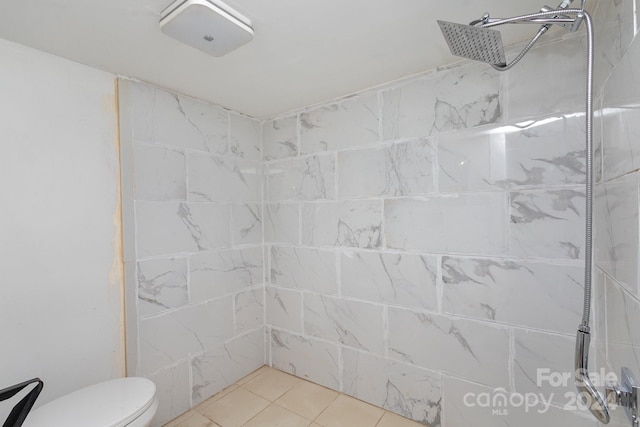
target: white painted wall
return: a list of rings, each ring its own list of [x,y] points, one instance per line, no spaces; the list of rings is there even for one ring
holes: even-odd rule
[[[45,380],[45,389],[39,400],[40,404],[88,384],[124,375],[120,220],[119,203],[119,173],[114,76],[94,69],[0,39],[0,275],[0,388],[37,376]]]

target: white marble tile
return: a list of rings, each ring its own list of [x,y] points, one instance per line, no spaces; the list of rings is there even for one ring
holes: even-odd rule
[[[513,70],[504,74],[505,78],[507,94],[505,111],[509,121],[514,121],[522,118],[561,113],[571,113],[584,110],[586,78],[585,42],[583,38],[571,38],[535,47],[529,52],[518,65],[517,71]]]
[[[328,150],[332,151],[357,146],[377,144],[379,140],[379,115],[377,94],[349,98],[341,102],[321,107],[301,114],[300,119],[301,124],[300,147],[301,154],[315,153]]]
[[[436,253],[459,253],[493,255],[506,255],[507,224],[504,213],[507,208],[507,196],[503,193],[483,193],[481,194],[464,194],[423,198],[390,199],[385,201],[385,221],[384,225],[386,244],[389,248],[405,250],[415,250]]]
[[[190,382],[189,363],[186,361],[179,364],[156,373],[148,377],[156,386],[156,396],[158,400],[158,410],[154,418],[154,423],[161,425],[177,417],[190,409]]]
[[[271,349],[272,367],[335,390],[339,390],[340,383],[339,358],[339,349],[337,345],[278,330],[272,329],[270,338],[271,342]]]
[[[245,291],[240,293],[235,296],[235,334],[237,335],[259,328],[263,329],[264,323],[264,295],[263,288],[256,288],[254,289]]]
[[[634,0],[624,0],[620,1],[597,2],[593,16],[595,41],[594,50],[594,90],[596,94],[600,93],[607,78],[623,57],[635,36],[635,28],[634,5]]]
[[[611,107],[603,109],[602,120],[603,156],[603,172],[605,182],[640,168],[640,109],[637,105],[626,107]]]
[[[345,393],[408,418],[432,427],[441,426],[442,395],[440,374],[410,365],[345,348],[343,352],[343,381]]]
[[[335,159],[333,154],[327,155],[318,155],[270,162],[267,167],[267,175],[268,183],[267,188],[269,201],[301,201],[335,199]]]
[[[438,306],[437,287],[437,256],[395,253],[352,252],[346,251],[341,254],[341,287],[343,295],[374,302],[437,310]]]
[[[508,416],[504,415],[492,414],[493,407],[488,407],[480,406],[477,401],[477,397],[484,394],[491,394],[493,389],[455,378],[443,376],[443,396],[445,424],[446,427],[517,427],[510,423]]]
[[[426,194],[435,192],[434,161],[435,155],[433,145],[428,139],[423,138],[375,148],[370,148],[351,151],[342,151],[338,153],[338,162],[337,171],[339,186],[338,194],[339,198],[378,196],[402,196]]]
[[[162,259],[142,261],[137,263],[138,312],[138,316],[142,317],[185,305],[188,301],[187,280],[188,273],[187,258],[171,258],[169,259]]]
[[[541,413],[534,409],[527,411],[525,405],[509,412],[510,425],[514,427],[538,427],[542,425],[546,425],[552,420],[553,424],[565,427],[592,427],[601,426],[591,414],[587,411],[580,408],[573,401],[573,397],[567,397],[563,402],[561,407],[550,406],[547,412]],[[540,411],[544,407],[540,404]]]
[[[211,153],[224,154],[228,152],[228,113],[223,109],[214,105],[170,93],[148,84],[137,82],[129,82],[130,88],[132,134],[135,140],[151,143],[211,152]]]
[[[559,259],[584,259],[584,229],[585,193],[581,187],[563,189],[515,192],[510,194],[509,255],[516,257],[529,257]]]
[[[371,351],[378,354],[384,354],[383,306],[319,295],[305,294],[303,298],[304,310],[303,314],[305,334],[324,339],[356,348]]]
[[[192,255],[190,259],[190,301],[193,303],[231,294],[262,283],[263,266],[262,251],[260,247],[253,248],[233,249],[218,251],[213,251]]]
[[[360,200],[354,201],[307,203],[302,205],[301,225],[302,229],[302,243],[306,245],[319,246],[334,246],[368,248],[379,248],[382,244],[382,202],[375,200]]]
[[[231,241],[230,230],[230,206],[222,204],[166,202],[151,202],[137,201],[135,205],[137,258],[183,252],[195,252],[229,246]]]
[[[608,108],[615,107],[636,106],[640,97],[640,87],[632,82],[637,82],[640,77],[640,39],[636,38],[630,45],[626,54],[618,64],[607,80],[603,93],[603,107]]]
[[[520,399],[527,398],[516,393],[510,393],[503,389],[493,389],[455,378],[443,376],[445,426],[450,427],[539,427],[543,425],[554,425],[572,427],[597,427],[597,421],[585,411],[566,410],[547,405],[549,396],[530,396],[528,405]],[[571,402],[568,398],[564,403],[571,407]]]
[[[262,244],[262,211],[261,204],[257,203],[237,203],[232,205],[232,221],[233,225],[232,236],[234,245],[247,244]]]
[[[299,216],[300,204],[296,203],[265,203],[265,210],[264,233],[264,238],[266,242],[275,243],[280,243],[299,244]]]
[[[566,394],[575,392],[574,377],[575,368],[574,363],[575,337],[548,334],[516,329],[514,333],[515,350],[514,367],[515,391],[519,393],[542,393],[553,401],[557,405],[563,405],[567,403]],[[578,322],[574,325],[577,329]]]
[[[453,319],[445,316],[420,313],[393,307],[388,308],[389,323],[389,353],[391,357],[422,367],[448,373],[487,385],[505,387],[509,385],[508,367],[509,363],[509,335],[507,329],[473,321],[460,319]]]
[[[281,329],[284,329],[296,333],[302,333],[302,293],[295,291],[267,286],[266,289],[266,321],[268,325]]]
[[[595,234],[594,245],[595,259],[597,264],[617,281],[622,284],[633,294],[638,295],[639,281],[638,277],[639,251],[639,232],[638,215],[639,203],[638,190],[640,186],[638,182],[638,173],[633,173],[598,186],[595,190],[594,211]]]
[[[261,124],[258,120],[252,119],[248,117],[233,113],[229,113],[229,126],[230,130],[229,141],[231,153],[246,160],[252,160],[259,161],[262,159],[261,146]]]
[[[284,287],[296,289],[302,289],[327,294],[338,294],[336,263],[336,253],[332,251],[311,249],[272,246],[270,256],[270,283]]]
[[[149,318],[140,321],[139,335],[140,343],[140,370],[142,374],[152,373],[165,366],[187,359],[190,355],[208,350],[224,342],[233,335],[233,322],[232,297],[228,297],[201,304],[183,307],[175,311]]]
[[[134,155],[134,187],[136,200],[186,200],[186,162],[184,152],[178,150],[138,143],[133,146]]]
[[[298,152],[297,121],[297,117],[288,117],[267,122],[263,124],[262,132],[264,156],[264,160],[270,160],[296,156]]]
[[[501,101],[502,79],[500,73],[484,65],[456,67],[424,78],[413,80],[402,86],[382,92],[383,104],[382,124],[384,140],[426,136],[448,131],[474,127],[482,125],[498,123],[502,117],[502,106]]]
[[[187,160],[188,164],[188,196],[191,201],[261,201],[262,176],[261,167],[259,162],[236,159],[200,153],[190,153]]]
[[[449,133],[438,136],[439,184],[440,191],[448,192],[548,186],[557,186],[583,183],[585,179],[585,120],[583,115],[569,115],[552,117],[489,129]]]
[[[640,375],[640,327],[640,301],[627,292],[624,287],[607,277],[605,286],[607,318],[606,324],[607,330],[608,352],[610,365],[615,368],[617,376],[621,367],[626,366],[633,370],[636,376]]]
[[[226,344],[216,346],[210,350],[192,359],[191,364],[193,379],[192,393],[193,405],[198,404],[262,366],[264,358],[264,334],[262,329],[235,338]]]
[[[443,305],[444,312],[482,319],[492,320],[502,323],[560,332],[573,333],[581,319],[584,272],[582,265],[557,265],[540,262],[444,257],[442,261]],[[544,316],[541,316],[539,310],[532,310],[531,307],[544,307]]]

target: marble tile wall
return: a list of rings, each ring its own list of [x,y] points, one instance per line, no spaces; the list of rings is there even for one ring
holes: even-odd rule
[[[598,132],[595,136],[601,149],[599,160],[602,172],[595,190],[594,212],[595,234],[594,250],[597,275],[595,294],[596,317],[595,322],[597,368],[618,375],[622,366],[632,369],[636,377],[640,377],[640,285],[638,268],[640,249],[639,211],[640,177],[640,129],[637,121],[640,116],[640,89],[637,83],[640,76],[640,39],[637,35],[637,5],[632,1],[617,1],[607,6],[601,5],[600,38],[602,45],[596,52],[597,64],[603,71],[596,75],[600,91],[596,104]],[[621,410],[614,412],[611,425],[621,427],[630,425],[628,418]]]
[[[261,123],[219,107],[170,93],[146,84],[120,80],[121,129],[123,165],[131,165],[125,173],[124,188],[126,259],[128,296],[129,374],[150,377],[158,387],[160,409],[154,424],[162,425],[265,363],[264,348],[264,304]]]
[[[538,379],[539,369],[572,373],[575,330],[581,318],[584,274],[585,166],[585,39],[579,35],[565,36],[533,49],[516,71],[501,74],[484,65],[466,63],[328,104],[275,118],[263,124],[265,193],[266,313],[269,364],[432,426],[459,427],[497,425],[516,426],[548,424],[597,426],[595,419],[569,401],[573,383],[557,387]],[[608,201],[609,208],[598,205],[597,223],[615,238],[596,238],[608,294],[597,298],[598,306],[619,304],[631,309],[637,300],[637,244],[630,252],[628,238],[638,240],[638,177],[625,175],[633,170],[633,146],[628,142],[609,148],[596,137],[600,163],[605,179],[616,170],[615,178],[598,187],[599,199]],[[541,393],[550,400],[545,413],[518,408],[499,414],[463,403],[467,392]],[[620,46],[632,40],[625,26],[620,39],[613,29],[630,22],[625,13],[629,0],[596,4],[594,13],[600,42]],[[625,104],[623,116],[600,111],[597,132],[634,137],[633,105]],[[630,350],[624,361],[634,356],[634,334],[624,328],[614,344]],[[598,75],[596,90],[607,99],[606,76]],[[615,288],[610,277],[617,271],[625,286],[609,297]],[[608,47],[596,51],[600,63],[612,59]],[[598,324],[613,324],[602,319],[605,309],[595,310]],[[629,74],[640,61],[626,60]],[[624,67],[626,47],[617,54]],[[628,96],[636,89],[618,92]]]
[[[584,257],[584,37],[571,34],[532,49],[516,71],[500,74],[485,65],[466,63],[263,122],[138,83],[121,82],[124,140],[123,166],[131,165],[129,218],[125,225],[127,276],[133,284],[136,322],[128,328],[136,341],[129,351],[136,374],[149,376],[159,384],[164,420],[199,402],[265,362],[277,368],[346,393],[434,427],[558,425],[597,426],[584,410],[574,410],[564,394],[573,386],[554,387],[536,380],[540,368],[566,373],[572,370],[574,329],[580,321]],[[638,367],[640,337],[630,326],[640,318],[638,274],[640,180],[636,122],[640,55],[632,0],[600,1],[593,7],[596,26],[596,171],[594,341],[596,366],[617,371],[621,365]],[[498,413],[465,403],[465,395],[497,391],[507,393],[539,393],[552,398],[547,407]],[[624,417],[616,412],[616,425],[626,425]]]

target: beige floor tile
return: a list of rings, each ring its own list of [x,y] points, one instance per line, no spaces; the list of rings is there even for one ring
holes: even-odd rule
[[[341,395],[314,421],[324,427],[374,427],[384,414],[384,410],[345,395]]]
[[[236,382],[236,385],[241,385],[245,383],[259,375],[260,375],[265,372],[274,369],[266,365],[264,365]]]
[[[243,426],[248,427],[308,427],[311,421],[275,404],[272,404],[265,409]]]
[[[167,427],[220,427],[215,422],[198,413],[194,411],[190,411],[164,426]]]
[[[282,396],[276,401],[277,404],[308,419],[313,420],[319,415],[338,397],[339,393],[321,386],[305,381],[301,381]]]
[[[163,425],[165,426],[162,427],[173,427],[177,426],[181,422],[198,413],[193,410],[191,410],[185,413],[184,413],[178,417],[169,422]]]
[[[242,387],[254,393],[271,401],[273,401],[277,399],[302,380],[298,378],[280,371],[272,369],[266,371],[242,385]]]
[[[194,407],[193,409],[200,412],[218,400],[225,396],[232,391],[238,388],[238,385],[232,384],[218,393]]]
[[[379,422],[376,427],[424,427],[424,425],[400,416],[396,414],[388,412],[387,411]]]
[[[237,388],[200,412],[214,421],[222,427],[239,427],[243,425],[270,404],[270,402],[242,388]]]

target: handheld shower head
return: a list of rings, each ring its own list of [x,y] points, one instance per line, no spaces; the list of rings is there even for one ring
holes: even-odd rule
[[[593,415],[603,424],[609,423],[610,419],[610,413],[608,404],[599,392],[589,377],[588,364],[590,337],[590,333],[585,330],[578,330],[576,339],[575,360],[575,380],[576,386],[579,392],[579,397]]]

